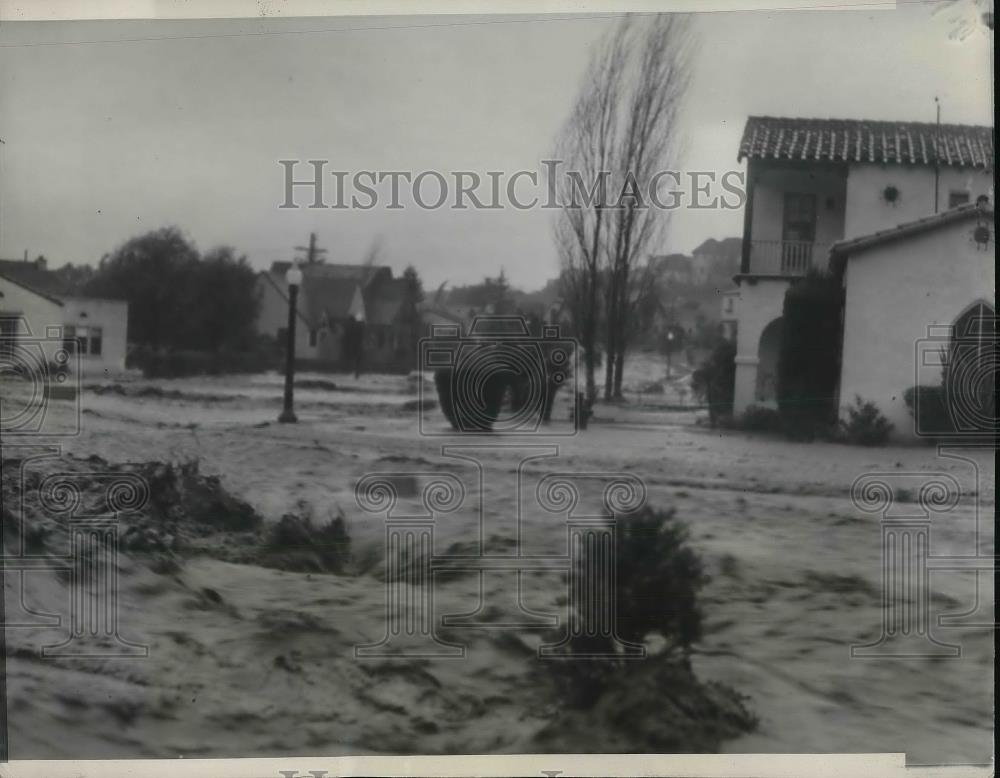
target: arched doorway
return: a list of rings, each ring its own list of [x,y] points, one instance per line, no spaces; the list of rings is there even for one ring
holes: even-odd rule
[[[998,352],[998,321],[994,307],[985,301],[980,301],[968,307],[954,322],[942,376],[949,413],[957,432],[996,432],[998,427],[996,399],[996,380],[1000,356]]]
[[[778,362],[782,338],[782,330],[783,318],[779,317],[768,324],[761,333],[758,348],[758,362],[755,393],[755,403],[767,406],[776,406],[777,398],[777,384]]]

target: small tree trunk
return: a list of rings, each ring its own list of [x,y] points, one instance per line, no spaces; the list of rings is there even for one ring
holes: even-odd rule
[[[586,385],[587,397],[592,401],[596,396],[595,365],[594,351],[591,343],[591,347],[585,349],[584,357],[586,372]]]
[[[583,312],[583,326],[582,331],[585,354],[587,398],[592,402],[596,399],[597,392],[596,385],[596,329],[597,291],[595,278],[588,278],[587,286],[588,309]]]
[[[606,354],[605,371],[604,400],[607,401],[612,400],[614,375],[613,374],[615,359],[609,339],[608,349]]]
[[[616,355],[615,359],[614,382],[614,396],[617,400],[622,398],[622,383],[623,377],[624,355],[623,350],[619,348],[619,351]]]
[[[604,401],[609,401],[613,398],[614,380],[614,368],[617,352],[617,344],[615,336],[615,331],[617,316],[617,308],[614,298],[615,291],[613,279],[612,286],[606,301],[607,307],[605,369]]]

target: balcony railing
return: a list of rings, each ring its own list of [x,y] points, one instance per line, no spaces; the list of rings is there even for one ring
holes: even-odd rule
[[[814,264],[825,266],[829,245],[805,241],[780,241],[752,240],[750,246],[749,273],[757,275],[804,276]]]

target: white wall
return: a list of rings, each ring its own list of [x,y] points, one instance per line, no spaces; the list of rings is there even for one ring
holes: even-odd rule
[[[7,317],[23,316],[30,332],[21,333],[36,339],[45,339],[48,327],[62,327],[63,317],[62,306],[58,303],[28,290],[0,276],[0,316]],[[61,340],[61,336],[55,336],[55,340]]]
[[[930,325],[950,325],[970,305],[983,298],[995,306],[994,244],[987,250],[978,249],[971,236],[976,220],[968,220],[921,235],[885,244],[850,258],[847,263],[844,343],[840,395],[841,416],[856,395],[876,403],[895,427],[894,438],[913,439],[914,425],[903,398],[904,390],[917,383],[917,350],[921,341],[926,339]]]
[[[63,309],[60,304],[30,291],[0,276],[0,317],[17,319],[16,330],[16,338],[38,343],[40,357],[50,363],[62,346],[61,329],[63,321]],[[38,369],[29,364],[23,366],[30,371]]]
[[[784,196],[785,192],[814,193],[817,198],[817,222],[815,243],[829,244],[840,240],[869,234],[928,216],[935,212],[934,194],[935,174],[933,167],[924,166],[859,164],[849,165],[845,178],[843,171],[819,166],[810,170],[767,166],[755,161],[751,170],[755,178],[751,233],[751,239],[757,241],[780,241],[782,237]],[[969,192],[969,203],[985,193],[993,203],[992,177],[988,172],[966,168],[953,168],[941,166],[938,180],[938,210],[947,210],[950,192]],[[893,205],[885,201],[883,194],[887,186],[895,186],[900,197]],[[825,267],[826,254],[816,251],[813,264]]]
[[[46,357],[51,360],[62,347],[65,326],[101,328],[101,355],[81,354],[70,363],[79,367],[79,374],[85,377],[96,377],[124,370],[127,340],[127,302],[84,298],[64,298],[60,303],[30,291],[16,284],[0,277],[0,317],[23,317],[24,328],[18,336],[39,342]]]
[[[851,165],[847,179],[847,206],[844,225],[844,238],[851,238],[866,235],[934,214],[934,168],[925,166],[883,165]],[[950,168],[941,166],[938,184],[938,203],[940,212],[948,208],[949,194],[953,191],[969,191],[969,201],[974,203],[979,195],[991,196],[992,178],[988,172],[966,168]],[[896,204],[888,204],[882,195],[887,186],[895,186],[900,193]]]
[[[288,319],[288,288],[283,279],[273,282],[264,274],[259,274],[258,279],[258,288],[260,295],[260,308],[257,320],[257,332],[277,337],[280,330],[287,327]],[[318,357],[319,340],[317,336],[317,346],[310,345],[309,327],[302,315],[302,291],[300,287],[297,304],[299,316],[296,322],[296,342],[295,353],[297,358],[314,359]],[[283,341],[280,347],[284,348]],[[276,283],[280,292],[275,287]]]
[[[751,239],[762,241],[782,241],[784,202],[785,193],[810,193],[816,195],[817,217],[815,243],[828,244],[843,238],[845,211],[845,179],[843,170],[818,168],[810,170],[806,169],[799,170],[782,168],[754,170],[755,177],[751,232]],[[824,264],[826,257],[817,252],[813,263]]]
[[[1,277],[0,280],[0,317],[23,317],[27,331],[20,331],[19,336],[39,342],[46,357],[50,360],[62,348],[63,328],[67,326],[84,327],[101,327],[101,355],[81,354],[70,363],[79,366],[80,376],[94,378],[124,370],[127,342],[127,323],[128,303],[121,301],[81,298],[64,298],[61,305],[53,300],[30,291]]]
[[[100,355],[80,354],[80,366],[85,377],[94,378],[124,370],[127,347],[127,333],[128,303],[123,301],[88,298],[63,298],[62,325],[75,327],[100,328],[102,342]]]
[[[739,315],[737,333],[736,375],[734,401],[734,413],[738,414],[757,402],[755,396],[758,360],[758,350],[761,333],[770,322],[782,315],[784,296],[790,282],[779,279],[761,279],[754,282],[743,280],[739,289],[739,299],[736,305]]]

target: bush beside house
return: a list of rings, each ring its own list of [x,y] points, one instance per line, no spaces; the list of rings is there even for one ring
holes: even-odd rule
[[[784,300],[782,338],[778,361],[777,401],[786,432],[792,438],[811,439],[837,424],[836,395],[839,381],[840,325],[844,297],[840,282],[835,276],[814,270],[787,290]]]
[[[853,444],[865,446],[880,446],[885,445],[894,427],[873,402],[863,400],[860,396],[856,396],[852,405],[846,407],[846,418],[840,421],[846,441]]]
[[[722,341],[716,345],[710,356],[692,375],[692,387],[694,392],[708,407],[710,422],[713,427],[723,420],[731,418],[733,413],[735,378],[735,364],[736,348],[734,344],[728,341]]]

